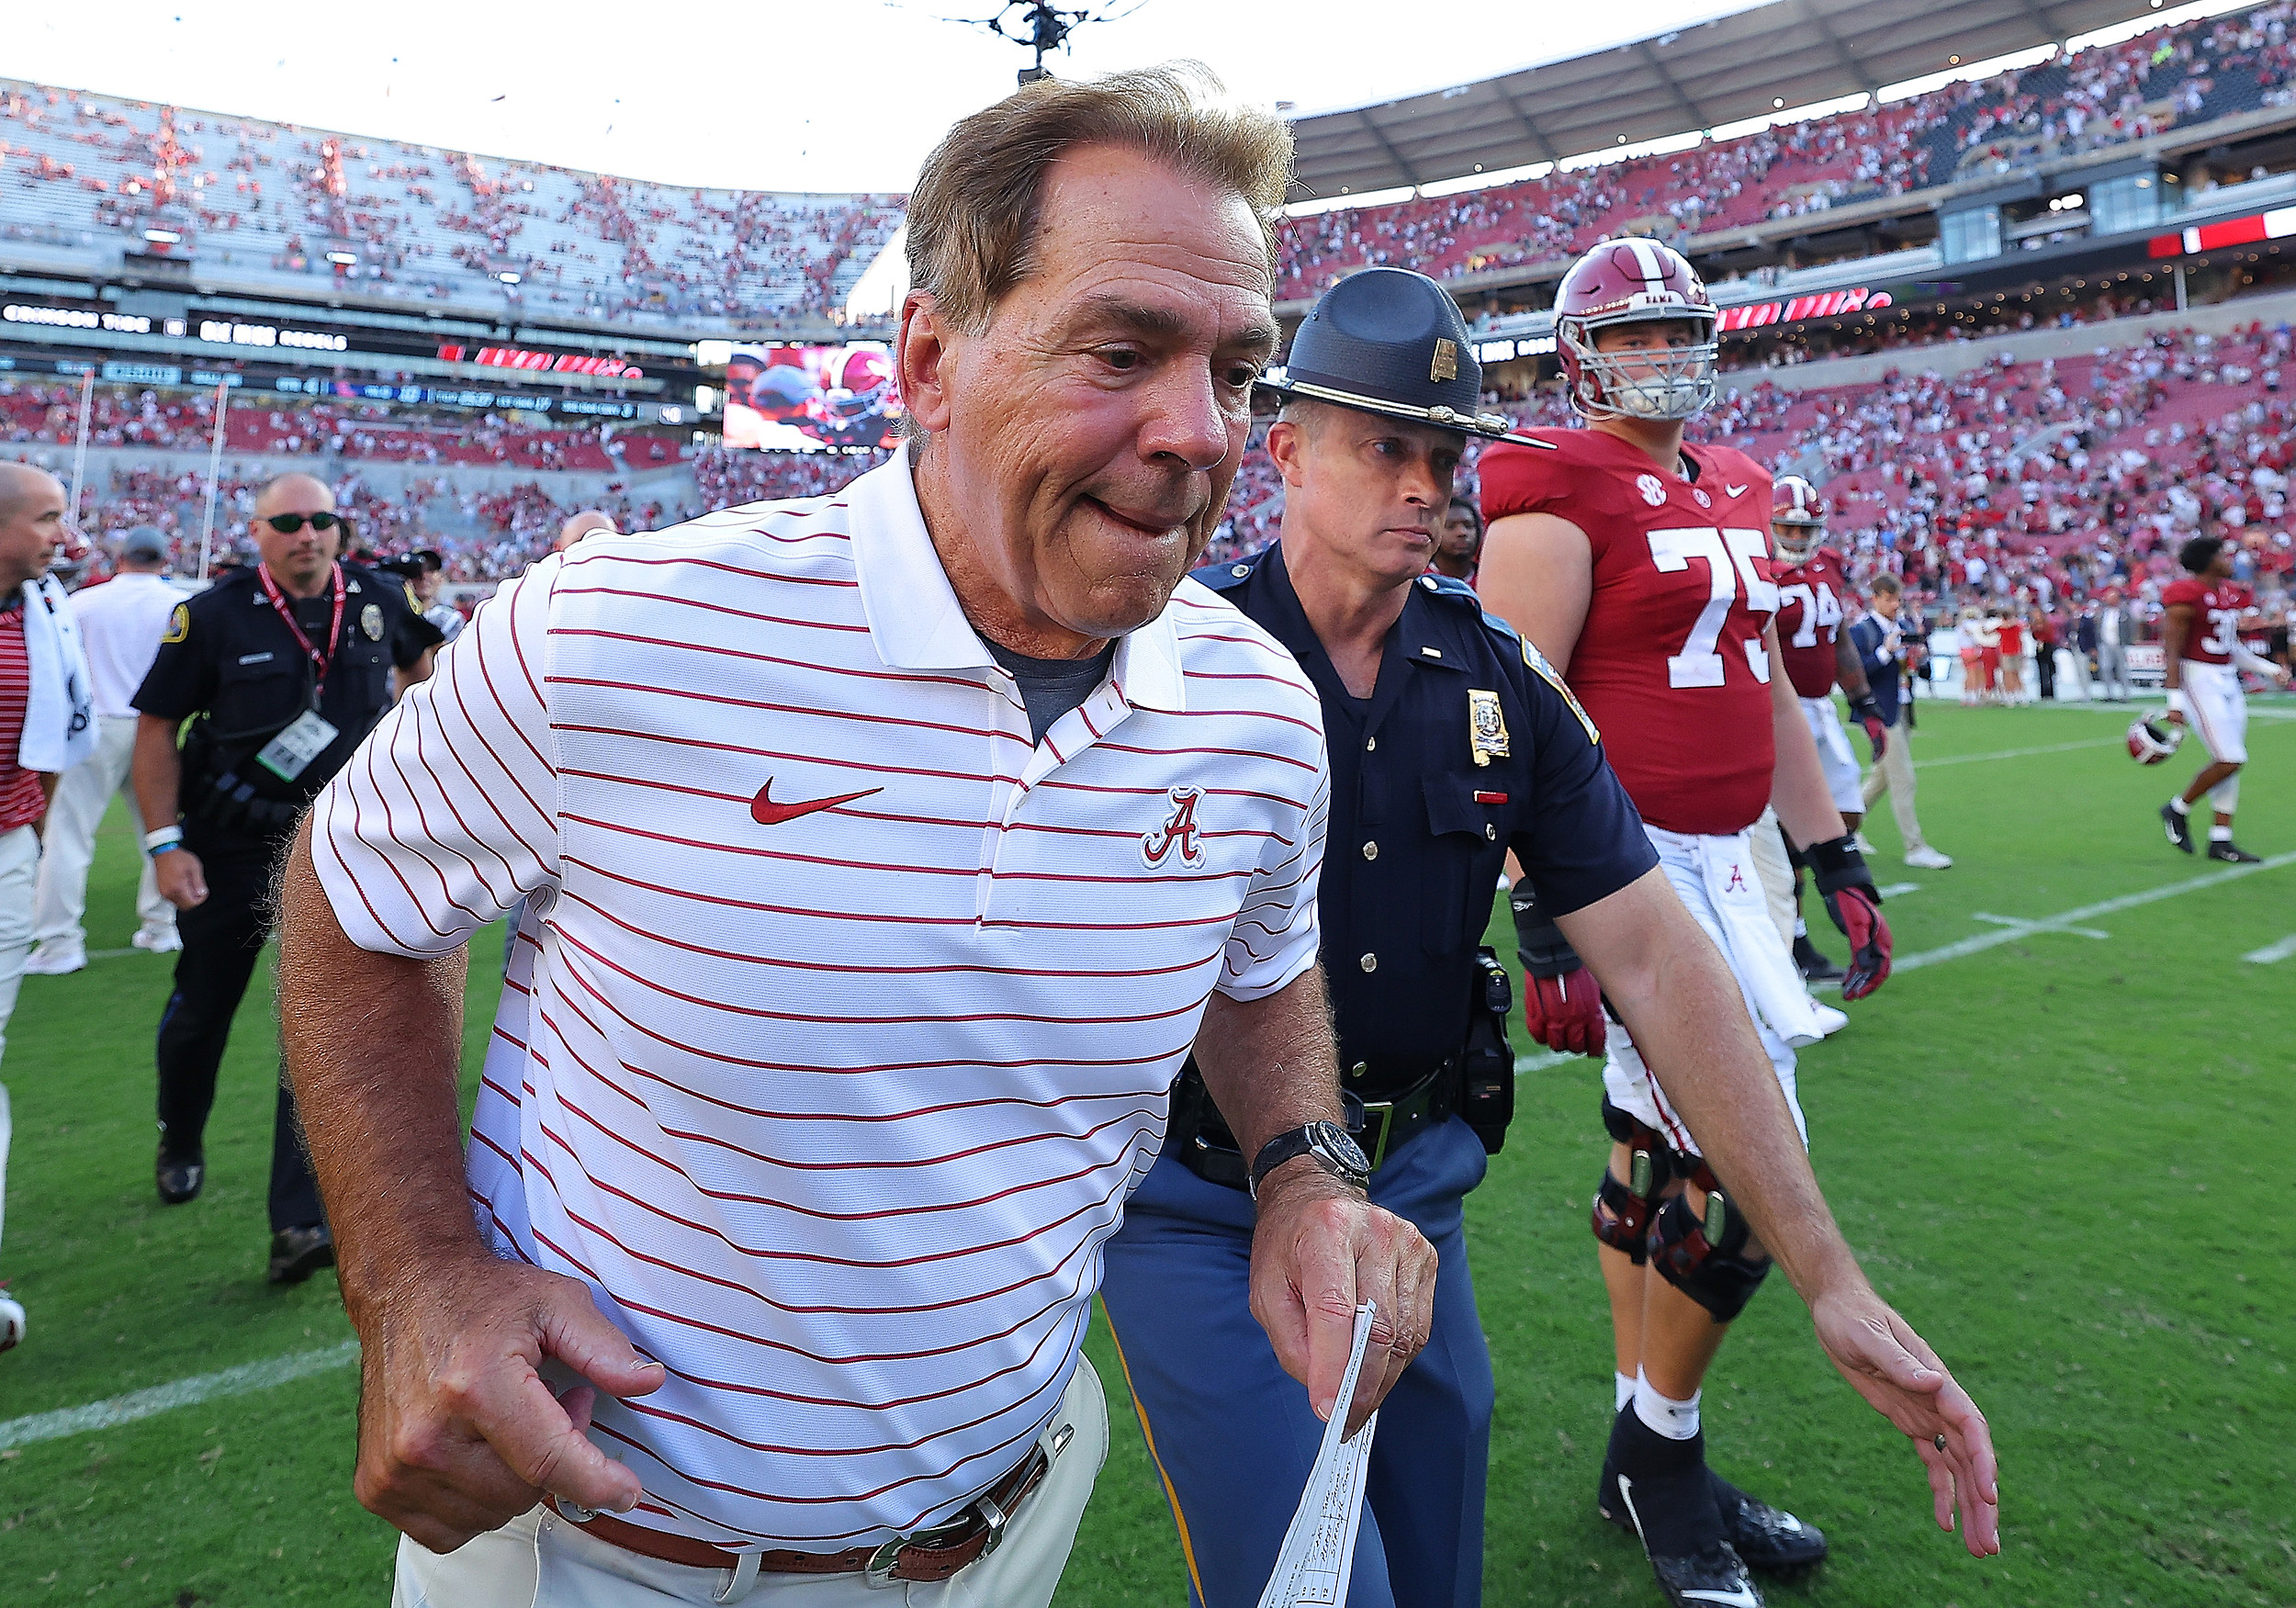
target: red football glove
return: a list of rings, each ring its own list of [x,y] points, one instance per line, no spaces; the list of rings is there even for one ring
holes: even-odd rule
[[[1880,909],[1878,898],[1870,884],[1850,884],[1824,896],[1829,916],[1849,941],[1851,950],[1840,988],[1843,1000],[1858,1000],[1874,992],[1888,976],[1891,967],[1893,936]]]
[[[1887,725],[1879,716],[1874,701],[1870,697],[1854,701],[1851,705],[1851,714],[1860,720],[1869,739],[1874,762],[1877,764],[1885,751],[1887,744]]]
[[[1556,1052],[1593,1056],[1604,1053],[1606,1032],[1598,984],[1583,965],[1554,977],[1526,973],[1525,980],[1525,1025],[1531,1037]]]

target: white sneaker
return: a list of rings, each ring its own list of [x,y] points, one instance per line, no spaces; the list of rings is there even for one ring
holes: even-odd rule
[[[1850,1018],[1845,1012],[1813,999],[1812,1007],[1823,1034],[1829,1037],[1849,1025]]]
[[[134,948],[152,953],[168,953],[179,951],[183,946],[178,930],[173,925],[162,929],[142,928],[139,930],[130,940]]]
[[[4,1352],[20,1343],[26,1332],[26,1316],[21,1304],[4,1294],[0,1294],[0,1352]]]
[[[1902,860],[1908,867],[1928,870],[1941,870],[1952,868],[1953,861],[1951,857],[1926,845],[1906,852]]]
[[[1874,848],[1865,837],[1861,829],[1852,835],[1852,847],[1863,855],[1873,855],[1877,852]]]
[[[84,969],[87,963],[84,947],[48,946],[43,944],[37,949],[25,963],[26,973],[39,975],[62,975],[73,973]]]

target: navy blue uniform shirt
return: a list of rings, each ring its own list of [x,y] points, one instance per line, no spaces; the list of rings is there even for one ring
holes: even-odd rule
[[[1314,684],[1322,705],[1333,790],[1320,892],[1321,954],[1334,1002],[1341,1064],[1427,1069],[1460,1050],[1467,1037],[1475,980],[1474,963],[1509,848],[1514,851],[1542,909],[1551,916],[1585,907],[1636,880],[1658,862],[1637,812],[1605,760],[1596,732],[1540,657],[1458,580],[1429,575],[1417,581],[1387,639],[1373,696],[1351,697],[1303,613],[1277,544],[1247,559],[1199,571],[1196,577],[1283,643]]]
[[[175,608],[151,669],[132,702],[138,712],[178,722],[197,714],[194,745],[273,801],[296,802],[312,795],[340,769],[391,704],[390,669],[411,669],[444,637],[425,620],[402,579],[345,562],[344,613],[321,693],[314,702],[315,668],[262,588],[253,567],[235,570]],[[340,734],[292,783],[280,780],[251,758],[270,738],[313,706]],[[287,599],[307,637],[316,644],[326,639],[334,607],[331,585],[313,599]]]

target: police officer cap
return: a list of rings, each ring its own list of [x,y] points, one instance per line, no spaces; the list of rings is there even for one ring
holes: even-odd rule
[[[1317,400],[1485,437],[1505,436],[1511,425],[1504,416],[1480,410],[1481,374],[1467,323],[1458,306],[1435,280],[1418,273],[1392,267],[1372,267],[1341,280],[1321,297],[1293,336],[1287,363],[1259,381],[1261,388],[1281,398]]]
[[[120,555],[122,558],[138,562],[164,562],[170,556],[170,542],[164,533],[151,525],[140,525],[128,530],[120,539]]]

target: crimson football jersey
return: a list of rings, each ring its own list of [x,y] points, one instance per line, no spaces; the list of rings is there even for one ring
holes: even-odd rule
[[[1778,596],[1777,628],[1783,658],[1797,694],[1807,699],[1829,696],[1838,679],[1837,637],[1844,618],[1842,600],[1850,595],[1841,560],[1832,550],[1819,546],[1804,563],[1785,568],[1781,560],[1773,560]]]
[[[1769,555],[1770,475],[1739,451],[1705,444],[1683,448],[1698,471],[1694,481],[1659,468],[1648,455],[1615,435],[1589,429],[1528,432],[1554,449],[1495,443],[1479,459],[1485,519],[1543,512],[1568,520],[1585,533],[1592,547],[1593,590],[1564,679],[1601,730],[1611,765],[1646,821],[1663,829],[1694,835],[1726,835],[1750,826],[1769,800],[1774,752],[1765,630],[1778,606]]]
[[[2212,582],[2204,578],[2185,576],[2171,583],[2161,594],[2164,608],[2186,603],[2195,611],[2195,622],[2182,647],[2183,658],[2217,665],[2230,664],[2243,614],[2256,604],[2251,589],[2229,579]]]

